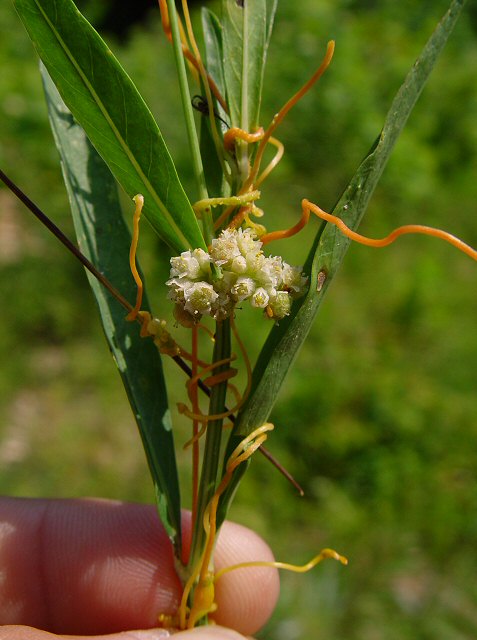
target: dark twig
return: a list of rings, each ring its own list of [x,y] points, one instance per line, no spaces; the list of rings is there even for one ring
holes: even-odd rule
[[[112,284],[91,262],[79,249],[55,224],[1,169],[0,170],[0,178],[4,183],[14,194],[37,218],[81,263],[117,300],[129,313],[134,308]],[[304,491],[293,477],[263,445],[258,449],[298,491],[300,495],[304,495]],[[185,361],[179,356],[174,356],[173,359],[188,377],[192,377],[192,371]],[[199,378],[197,386],[208,396],[210,396],[210,390]],[[232,414],[229,419],[234,422],[234,417]]]

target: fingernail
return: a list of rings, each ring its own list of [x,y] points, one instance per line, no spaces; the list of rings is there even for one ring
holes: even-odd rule
[[[163,640],[163,639],[171,636],[168,630],[164,629],[148,629],[150,630],[145,630],[129,631],[118,635],[118,639],[120,638],[126,640]]]

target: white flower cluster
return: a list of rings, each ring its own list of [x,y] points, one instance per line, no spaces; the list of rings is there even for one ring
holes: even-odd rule
[[[265,309],[268,317],[278,320],[289,314],[293,299],[301,296],[305,291],[307,280],[300,267],[293,267],[283,261],[281,257],[266,257],[261,249],[262,243],[255,238],[254,232],[250,229],[225,229],[220,236],[212,241],[209,254],[201,249],[183,252],[180,256],[171,258],[170,280],[166,283],[170,288],[169,298],[176,303],[175,317],[181,324],[190,325],[198,320],[204,315],[209,315],[218,321],[229,317],[237,303],[248,300],[253,307]],[[214,272],[212,265],[216,265],[219,278]]]

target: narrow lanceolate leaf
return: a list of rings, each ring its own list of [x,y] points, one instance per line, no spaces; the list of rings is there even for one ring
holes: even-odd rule
[[[325,294],[344,257],[350,242],[334,225],[322,224],[316,237],[304,269],[310,276],[310,287],[306,296],[293,307],[291,315],[272,329],[259,357],[253,373],[252,391],[237,419],[229,442],[227,455],[244,436],[267,421],[287,372],[307,336]],[[357,229],[393,148],[459,16],[466,0],[453,0],[449,10],[438,25],[398,92],[387,114],[383,128],[370,152],[363,161],[333,210],[334,215],[342,218],[350,228]],[[233,493],[234,487],[233,483],[224,499],[224,505]]]
[[[225,83],[223,70],[221,25],[214,13],[204,7],[201,13],[206,56],[206,69],[215,82],[223,97],[225,94]],[[200,147],[204,168],[204,173],[209,194],[218,194],[223,192],[223,173],[222,168],[211,132],[209,117],[202,117],[200,128]],[[222,120],[217,119],[218,128],[224,130],[228,127],[223,123],[228,121],[228,115],[218,102],[214,105],[216,113]]]
[[[28,31],[38,53],[66,104],[118,181],[131,198],[139,192],[145,197],[144,214],[158,234],[178,253],[191,247],[204,247],[204,242],[193,211],[180,183],[174,165],[155,120],[131,80],[103,41],[70,0],[15,0],[15,6]]]
[[[222,5],[223,46],[225,82],[232,126],[237,126],[251,132],[259,126],[259,116],[263,79],[267,49],[277,2],[276,0],[223,0]]]
[[[221,94],[225,96],[225,79],[223,53],[222,31],[222,27],[218,18],[214,13],[207,8],[203,7],[201,14],[206,56],[206,62],[207,70],[214,80]],[[218,104],[219,115],[224,119],[227,115],[224,110]]]
[[[136,293],[128,262],[130,235],[121,215],[116,183],[109,170],[63,102],[44,67],[42,71],[51,126],[61,158],[63,174],[71,205],[76,232],[81,250],[127,299],[134,301]],[[88,273],[89,280],[98,304],[105,334],[123,381],[141,436],[155,487],[160,517],[174,545],[179,559],[181,542],[179,484],[167,397],[160,356],[152,340],[140,338],[138,324],[125,321],[125,309]],[[149,310],[147,299],[143,299],[142,309]],[[110,429],[114,432],[115,425],[111,424]]]

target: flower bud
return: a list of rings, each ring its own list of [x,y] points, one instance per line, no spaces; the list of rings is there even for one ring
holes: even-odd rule
[[[288,315],[289,315],[291,307],[291,299],[289,294],[285,291],[279,291],[273,299],[271,299],[268,306],[272,312],[272,318],[278,320],[283,318]]]
[[[192,328],[200,319],[200,317],[193,317],[189,312],[185,310],[181,304],[176,304],[173,311],[173,315],[178,324],[187,328]]]

